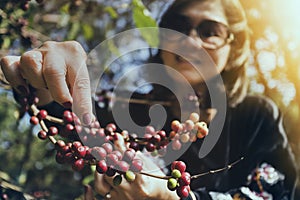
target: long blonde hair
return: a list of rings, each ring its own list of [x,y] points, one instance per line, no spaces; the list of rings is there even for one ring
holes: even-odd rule
[[[220,0],[224,8],[228,23],[229,28],[234,36],[234,40],[231,44],[231,50],[229,58],[227,64],[225,68],[221,74],[226,89],[228,100],[229,106],[234,106],[242,101],[246,94],[248,89],[248,82],[246,76],[246,68],[248,64],[248,60],[250,51],[249,38],[249,31],[248,27],[245,13],[243,8],[239,0]],[[207,1],[209,0],[175,0],[169,7],[162,16],[159,23],[160,27],[168,17],[168,15],[181,12],[184,9],[190,4],[194,2]]]

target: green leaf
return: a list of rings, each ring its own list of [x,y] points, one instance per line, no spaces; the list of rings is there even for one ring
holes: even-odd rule
[[[67,37],[68,40],[74,40],[76,37],[80,29],[80,23],[78,22],[74,22],[72,25]]]
[[[112,19],[116,19],[118,17],[118,13],[115,11],[113,7],[109,6],[105,7],[104,11],[109,13],[112,18]]]
[[[93,38],[94,34],[93,27],[92,29],[91,25],[87,24],[83,24],[82,27],[83,34],[86,40],[91,40]]]
[[[67,3],[61,7],[60,10],[62,13],[68,14],[69,12],[70,3]]]
[[[8,49],[9,48],[11,43],[11,39],[9,37],[5,37],[3,41],[2,48],[4,49]]]
[[[133,9],[133,20],[137,28],[143,28],[152,27],[156,29],[150,29],[154,31],[152,31],[146,30],[148,29],[140,29],[141,34],[142,36],[147,42],[151,47],[157,47],[159,43],[158,30],[157,24],[155,20],[150,16],[150,13],[143,4],[141,0],[134,0],[132,1]]]

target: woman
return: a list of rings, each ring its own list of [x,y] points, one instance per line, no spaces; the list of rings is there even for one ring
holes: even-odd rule
[[[202,160],[197,156],[202,144],[202,140],[192,144],[180,158],[187,163],[188,171],[192,174],[196,174],[225,166],[238,159],[244,157],[243,161],[229,170],[203,177],[192,181],[189,199],[218,199],[228,197],[240,198],[253,196],[255,191],[261,195],[272,195],[273,199],[294,199],[294,191],[297,177],[294,158],[288,145],[286,136],[281,123],[281,117],[277,107],[270,100],[263,97],[246,95],[247,87],[245,75],[249,50],[249,43],[245,15],[240,4],[237,0],[212,0],[208,1],[184,0],[176,0],[163,15],[159,25],[163,28],[172,29],[190,36],[187,40],[178,42],[179,37],[172,38],[169,34],[165,39],[163,34],[162,38],[161,49],[156,57],[152,61],[160,62],[180,72],[195,90],[198,100],[201,100],[200,107],[202,119],[209,123],[216,117],[218,112],[212,105],[205,82],[213,81],[214,77],[199,76],[197,63],[202,63],[199,55],[204,49],[213,61],[217,71],[223,77],[227,98],[227,110],[225,122],[220,138],[209,153]],[[49,42],[40,48],[26,53],[20,57],[6,57],[2,59],[1,65],[6,78],[20,95],[28,94],[28,87],[24,79],[37,89],[37,94],[42,101],[40,103],[44,105],[54,100],[69,109],[73,103],[84,105],[78,108],[77,112],[85,124],[90,124],[93,120],[88,73],[85,66],[85,54],[80,46],[74,42],[65,42],[61,43]],[[166,181],[139,175],[133,183],[122,182],[120,186],[114,186],[112,178],[95,173],[95,189],[100,195],[113,199],[178,199],[176,193],[167,189]],[[152,92],[144,97],[156,100],[167,100],[172,102],[173,96],[164,89],[158,86],[154,86]],[[252,174],[253,170],[262,168],[274,172],[277,178],[274,182],[267,179],[257,179],[253,176],[247,185],[247,178]],[[108,107],[97,108],[97,113],[102,124],[110,122]],[[149,107],[138,105],[138,112],[132,113],[134,120],[142,123],[145,119],[142,113]],[[176,102],[168,111],[166,127],[171,120],[178,118]],[[145,157],[141,156],[144,160],[144,170],[157,168],[155,164]],[[172,53],[184,43],[184,56]],[[91,188],[87,186],[86,199],[93,199]],[[126,145],[119,139],[116,144],[120,149],[124,149]],[[83,70],[79,78],[74,75],[77,69]],[[76,98],[72,99],[70,91],[77,90]],[[166,75],[177,81],[167,70]],[[134,111],[136,105],[132,105]],[[163,175],[161,171],[156,172]]]

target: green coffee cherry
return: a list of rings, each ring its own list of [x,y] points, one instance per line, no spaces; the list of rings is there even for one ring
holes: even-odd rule
[[[125,175],[125,179],[129,182],[133,182],[134,181],[136,176],[134,172],[133,174],[133,172],[129,170],[130,171],[126,171]]]
[[[178,169],[174,169],[173,171],[172,169],[171,176],[174,178],[180,178],[181,177],[181,173]]]
[[[177,186],[177,180],[174,178],[170,178],[169,180],[168,178],[167,186],[169,190],[175,190]]]

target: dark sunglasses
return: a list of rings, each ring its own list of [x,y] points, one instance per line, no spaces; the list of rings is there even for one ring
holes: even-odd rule
[[[207,49],[217,49],[233,41],[234,35],[230,32],[228,27],[224,24],[215,21],[209,20],[205,20],[195,27],[193,26],[189,17],[179,14],[170,14],[172,15],[165,16],[160,23],[160,27],[173,30],[175,31],[162,31],[161,36],[163,40],[172,42],[179,41],[185,38],[182,34],[189,36],[192,30],[196,30],[197,34],[201,39],[203,43],[202,46]],[[183,34],[176,33],[178,32]]]

